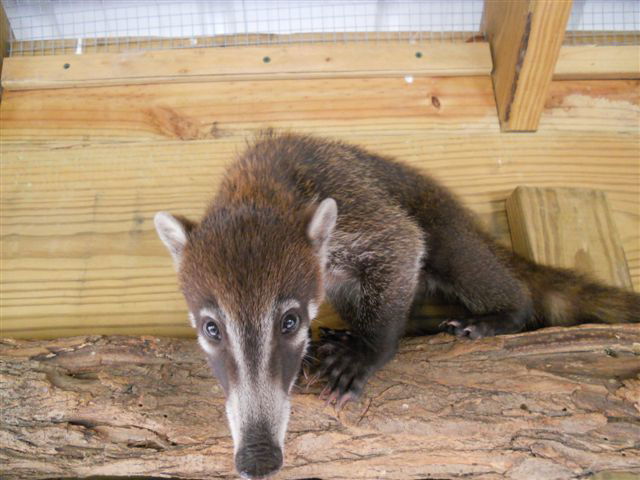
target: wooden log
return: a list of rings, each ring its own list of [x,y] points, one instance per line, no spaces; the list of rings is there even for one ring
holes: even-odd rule
[[[568,329],[556,328],[474,341],[457,340],[445,334],[404,340],[396,359],[371,379],[362,400],[337,414],[317,397],[318,386],[293,394],[291,423],[286,439],[285,468],[277,478],[368,479],[446,478],[503,479],[566,479],[613,471],[640,474],[640,329],[637,325],[583,326]],[[192,479],[235,478],[232,459],[233,450],[224,412],[224,398],[194,341],[151,337],[84,337],[43,341],[3,340],[0,346],[3,403],[0,436],[0,475],[7,479],[34,479],[99,476],[148,476]]]
[[[540,118],[547,96],[562,43],[572,4],[571,0],[554,1],[546,0],[516,0],[507,2],[500,0],[486,0],[483,21],[484,29],[491,46],[494,67],[492,75],[499,117],[503,131],[533,131],[537,129]]]
[[[584,189],[518,187],[509,197],[506,202],[506,210],[510,227],[513,250],[529,259],[542,264],[573,269],[591,276],[607,284],[632,290],[632,282],[617,227],[614,221],[604,191]]]

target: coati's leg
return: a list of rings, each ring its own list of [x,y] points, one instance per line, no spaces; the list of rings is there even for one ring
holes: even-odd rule
[[[457,297],[471,313],[469,317],[446,321],[442,323],[445,330],[458,336],[466,336],[473,338],[520,332],[530,326],[533,321],[532,301],[529,289],[517,276],[509,260],[509,253],[470,226],[464,225],[453,225],[432,238],[429,244],[429,260],[425,266],[428,278],[437,287]]]
[[[349,333],[324,332],[323,343],[316,352],[320,358],[320,374],[326,376],[328,382],[325,391],[329,396],[329,403],[335,402],[340,407],[350,400],[359,396],[370,376],[392,358],[396,351],[398,342],[403,333],[418,282],[424,248],[423,232],[411,222],[398,226],[398,219],[389,231],[379,230],[374,236],[367,239],[366,243],[373,242],[371,250],[361,244],[357,247],[359,254],[351,257],[354,262],[349,267],[348,277],[328,288],[327,295],[335,310],[350,327]]]

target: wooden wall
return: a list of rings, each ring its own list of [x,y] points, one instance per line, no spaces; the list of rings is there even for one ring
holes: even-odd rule
[[[470,77],[413,78],[410,83],[401,76],[394,78],[321,79],[158,84],[4,92],[1,108],[1,312],[3,336],[43,337],[91,333],[135,333],[191,335],[169,256],[153,232],[152,215],[161,209],[197,218],[214,191],[223,169],[257,129],[270,126],[330,136],[354,142],[418,166],[449,186],[480,216],[492,234],[509,243],[504,200],[517,185],[587,187],[606,191],[620,232],[636,290],[640,290],[640,113],[638,80],[553,81],[537,133],[500,133],[490,76]]]

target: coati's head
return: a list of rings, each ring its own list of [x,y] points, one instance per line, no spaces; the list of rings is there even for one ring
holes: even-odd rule
[[[244,206],[231,209],[213,208],[199,225],[161,211],[155,215],[155,224],[158,234],[172,255],[189,311],[190,321],[197,331],[198,341],[226,394],[226,410],[234,444],[236,469],[245,478],[265,477],[277,471],[282,465],[284,439],[290,411],[289,395],[298,373],[309,341],[309,327],[324,296],[322,280],[329,238],[336,222],[337,208],[334,200],[329,198],[306,210],[279,213],[267,208]]]

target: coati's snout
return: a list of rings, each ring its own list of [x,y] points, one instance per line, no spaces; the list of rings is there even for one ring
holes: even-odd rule
[[[254,479],[267,477],[278,471],[282,467],[283,459],[282,448],[274,442],[269,433],[270,428],[268,424],[263,422],[259,422],[248,430],[244,437],[244,444],[239,447],[235,455],[235,464],[237,470],[243,478]]]
[[[283,462],[284,440],[290,412],[290,393],[299,372],[309,341],[309,327],[323,298],[323,275],[330,236],[337,219],[336,201],[327,198],[314,209],[289,210],[284,214],[272,210],[244,209],[231,214],[226,210],[209,212],[206,223],[198,225],[162,212],[156,215],[155,222],[158,233],[172,255],[189,309],[192,326],[196,329],[199,343],[207,356],[208,362],[226,393],[226,412],[234,443],[235,462],[238,472],[245,478],[264,478],[279,470]]]

